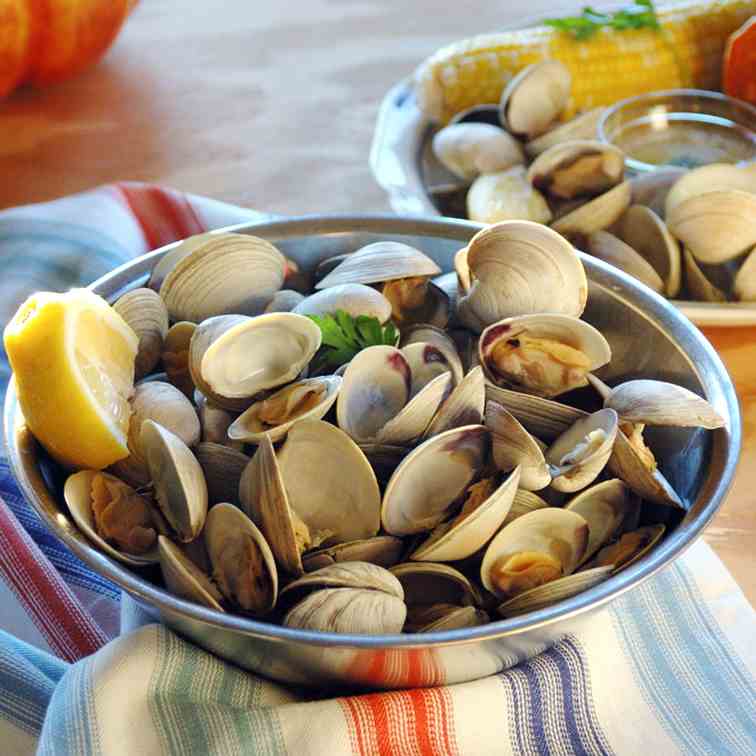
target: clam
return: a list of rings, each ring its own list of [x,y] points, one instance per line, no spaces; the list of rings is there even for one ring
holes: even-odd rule
[[[593,140],[574,140],[554,145],[539,155],[528,168],[527,177],[534,187],[543,193],[561,199],[570,199],[595,196],[612,188],[621,182],[624,174],[624,153],[617,147]]]
[[[221,612],[225,611],[220,603],[223,599],[221,592],[210,576],[201,569],[186,555],[182,549],[165,536],[161,535],[157,537],[161,570],[166,587],[174,594]]]
[[[368,286],[358,283],[350,283],[333,286],[304,298],[292,311],[297,314],[304,315],[322,315],[342,310],[353,317],[365,316],[377,318],[383,324],[390,319],[392,312],[392,303],[378,291]]]
[[[602,547],[614,539],[621,531],[628,520],[635,521],[640,510],[640,500],[623,481],[616,478],[593,485],[571,499],[565,508],[582,516],[588,524],[589,534],[587,548],[582,560],[584,562],[588,560]]]
[[[606,408],[579,420],[555,440],[545,453],[546,461],[550,467],[553,480],[551,486],[558,491],[567,492],[578,491],[593,482],[606,465],[611,456],[618,427],[618,416],[614,410]]]
[[[685,278],[685,285],[688,295],[695,300],[707,302],[722,302],[727,301],[727,297],[725,293],[709,280],[689,250],[683,248],[683,263]],[[733,288],[734,289],[738,282],[737,275],[736,275]]]
[[[404,625],[407,610],[404,600],[404,593],[400,583],[390,572],[378,566],[361,562],[343,562],[310,573],[289,584],[281,593],[281,599],[284,605],[293,603],[282,621],[285,626],[319,631],[360,634],[399,633]]]
[[[233,440],[249,443],[258,443],[261,436],[267,434],[274,442],[283,438],[295,422],[304,419],[320,420],[325,415],[336,401],[343,378],[336,376],[324,376],[315,378],[302,379],[253,404],[228,427],[228,437]]]
[[[407,616],[404,627],[404,632],[417,633],[438,632],[479,626],[489,621],[489,616],[484,610],[471,606],[462,607],[449,604],[440,603],[428,605],[417,605],[408,609]]]
[[[491,433],[493,461],[498,469],[506,472],[520,467],[519,486],[525,490],[537,491],[549,485],[551,481],[551,475],[539,443],[519,422],[516,418],[497,402],[487,401],[485,412],[485,424]]]
[[[471,279],[470,289],[458,302],[458,317],[469,327],[477,331],[506,317],[537,313],[551,313],[578,316],[583,312],[587,298],[587,281],[583,267],[576,251],[568,241],[547,227],[526,221],[506,221],[483,229],[474,236],[467,248],[466,259]]]
[[[541,496],[529,491],[520,488],[515,492],[510,509],[502,525],[504,526],[518,518],[530,512],[550,506]]]
[[[172,269],[176,266],[178,262],[186,257],[195,249],[201,246],[215,235],[211,231],[191,236],[176,244],[164,254],[154,267],[151,273],[147,286],[157,292],[159,292],[165,278]]]
[[[200,441],[200,421],[192,404],[179,389],[168,383],[157,381],[149,381],[136,386],[130,403],[132,412],[129,421],[127,440],[130,455],[111,466],[112,472],[133,486],[140,487],[150,482],[150,476],[140,438],[142,423],[147,419],[152,420],[176,435],[185,444],[191,448]]]
[[[637,561],[652,549],[661,540],[666,528],[662,523],[656,525],[646,526],[622,534],[618,541],[601,549],[591,563],[591,567],[597,567],[612,566],[615,573],[629,566]]]
[[[565,65],[555,60],[546,60],[526,67],[512,79],[503,91],[500,102],[500,119],[505,128],[513,134],[530,139],[545,133],[564,110],[569,99],[572,82],[571,74]]]
[[[441,352],[452,373],[453,382],[456,386],[463,379],[465,371],[457,348],[453,340],[445,330],[428,324],[418,324],[402,330],[400,346],[403,349],[412,344],[419,343],[430,344]]]
[[[603,582],[610,577],[613,571],[613,566],[609,565],[581,571],[552,581],[526,591],[503,603],[496,609],[500,616],[507,618],[516,616],[529,612],[537,611],[583,592]]]
[[[483,599],[477,587],[460,571],[448,565],[430,562],[409,562],[393,566],[389,570],[399,581],[403,588],[405,601],[409,608],[423,605],[450,604],[458,606],[482,606]]]
[[[588,523],[578,514],[562,509],[550,507],[523,515],[501,529],[486,549],[479,573],[484,587],[501,599],[507,599],[572,573],[583,559],[588,542]]]
[[[169,382],[185,394],[188,398],[192,397],[195,387],[189,369],[189,350],[192,337],[197,327],[196,324],[185,321],[181,321],[170,327],[163,342],[162,361]]]
[[[387,568],[399,562],[404,549],[403,541],[397,537],[385,535],[380,535],[369,538],[351,541],[324,548],[311,551],[302,556],[303,567],[307,573],[335,563],[357,561],[366,562]]]
[[[587,384],[586,374],[610,362],[611,351],[606,339],[593,326],[576,317],[555,314],[543,315],[534,314],[504,319],[484,329],[479,342],[480,361],[489,379],[497,385],[513,386],[524,392],[546,397],[554,396]]]
[[[156,292],[148,288],[138,288],[123,295],[115,303],[113,307],[134,331],[139,339],[138,351],[135,364],[135,380],[138,380],[151,372],[160,360],[163,349],[163,343],[169,327],[168,313],[163,301]]]
[[[653,266],[630,246],[616,236],[606,231],[600,230],[589,234],[586,240],[588,252],[595,257],[615,266],[637,279],[658,293],[662,293],[664,289],[664,282]]]
[[[756,176],[743,168],[732,164],[720,163],[713,163],[695,168],[682,174],[671,187],[666,197],[665,206],[665,217],[669,216],[675,207],[691,197],[712,191],[738,190],[752,193],[756,193]]]
[[[156,527],[152,513],[152,505],[132,488],[114,476],[95,470],[84,470],[68,476],[64,488],[64,498],[75,523],[86,536],[110,556],[132,566],[140,566],[158,561]]]
[[[240,441],[232,441],[228,436],[228,429],[237,416],[229,411],[215,405],[200,392],[195,392],[195,402],[200,422],[202,441],[225,445],[241,452],[244,443]]]
[[[502,525],[509,511],[520,477],[520,469],[516,468],[499,482],[498,476],[485,477],[469,487],[464,493],[464,499],[461,510],[452,518],[437,525],[429,535],[410,555],[410,559],[420,561],[444,562],[464,559],[474,554],[486,544]],[[406,518],[423,517],[422,509],[414,502],[415,514],[407,513]],[[408,511],[411,505],[408,500],[405,504]]]
[[[389,346],[373,346],[359,352],[348,365],[344,373],[342,387],[337,400],[337,424],[359,443],[375,443],[399,445],[412,442],[424,432],[450,389],[451,373],[447,371],[436,377],[414,396],[410,399],[413,381],[409,364],[400,350]]]
[[[526,143],[525,150],[529,157],[534,158],[554,146],[568,141],[579,140],[595,140],[597,136],[598,123],[604,113],[604,108],[594,108],[552,128],[540,136],[533,139]]]
[[[239,484],[242,474],[250,458],[240,451],[221,444],[210,442],[202,442],[194,450],[203,472],[206,481],[208,494],[208,501],[211,506],[220,502],[236,502],[238,498]]]
[[[483,471],[490,445],[490,435],[484,427],[473,425],[454,429],[437,435],[421,444],[402,460],[386,486],[381,509],[381,521],[386,532],[393,535],[405,535],[432,530],[452,513],[455,502],[465,493],[472,482]]]
[[[671,233],[686,246],[699,262],[713,264],[725,262],[738,256],[756,244],[756,225],[752,222],[756,214],[756,194],[737,190],[717,190],[691,196],[673,207],[667,217],[667,224]]]
[[[450,373],[452,385],[454,381],[451,366],[445,354],[437,347],[431,344],[420,342],[416,342],[400,349],[408,364],[412,378],[410,393],[410,398],[415,396],[435,378],[446,373]]]
[[[520,143],[511,135],[499,127],[483,123],[458,123],[444,127],[434,135],[432,142],[432,150],[439,161],[452,173],[460,179],[474,179],[477,175],[491,173],[504,170],[512,166],[524,163],[524,154]]]
[[[672,298],[679,293],[681,278],[681,258],[679,246],[668,230],[664,222],[650,208],[640,205],[632,205],[625,212],[619,222],[619,237],[644,258],[658,273],[664,281],[666,294]]]
[[[278,575],[273,555],[264,537],[248,517],[236,507],[228,503],[218,503],[209,511],[204,532],[204,539],[213,570],[213,578],[224,596],[231,605],[253,615],[265,614],[274,607],[278,593]]]
[[[472,282],[471,278],[471,274],[468,262],[468,246],[462,248],[454,255],[453,262],[458,284],[457,288],[460,295],[467,293],[471,287]]]
[[[191,451],[178,436],[148,418],[141,425],[140,440],[150,473],[156,499],[162,514],[181,542],[192,541],[201,531],[207,514],[208,498],[207,486],[199,463]]]
[[[298,291],[287,289],[282,289],[275,293],[273,297],[264,309],[264,313],[281,312],[289,312],[295,309],[306,297]]]
[[[582,235],[587,235],[599,230],[605,229],[615,223],[630,205],[631,193],[631,186],[627,180],[610,189],[555,220],[551,225],[554,230],[567,236]]]
[[[228,315],[209,319],[200,324],[192,339],[190,351],[190,369],[195,384],[208,398],[226,409],[238,410],[249,406],[254,396],[264,390],[279,387],[296,378],[308,364],[321,345],[321,332],[317,325],[307,317],[291,313],[271,313],[251,318]]]
[[[522,219],[542,223],[548,223],[552,217],[548,204],[542,194],[528,181],[524,166],[516,166],[496,173],[482,174],[475,179],[467,193],[466,199],[467,215],[470,220],[488,224],[508,220]]]
[[[228,313],[252,315],[261,313],[276,292],[282,287],[286,269],[285,258],[270,242],[253,236],[227,233],[211,235],[177,262],[160,285],[160,295],[164,301],[172,320],[183,320],[198,323],[211,317]]]
[[[481,366],[472,368],[441,405],[422,437],[426,439],[457,427],[482,423],[485,400],[485,380]]]
[[[754,247],[744,260],[735,276],[733,286],[733,292],[736,298],[741,301],[756,301],[756,247]]]

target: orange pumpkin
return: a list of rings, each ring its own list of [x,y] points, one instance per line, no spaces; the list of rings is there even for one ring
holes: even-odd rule
[[[753,16],[741,27],[730,35],[725,49],[723,71],[723,91],[730,96],[738,98],[756,104],[756,16]]]
[[[60,81],[78,73],[99,59],[112,43],[136,0],[0,0],[0,98],[22,84],[43,85]]]

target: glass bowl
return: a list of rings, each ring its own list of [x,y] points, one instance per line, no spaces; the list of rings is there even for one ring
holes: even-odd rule
[[[756,107],[718,92],[688,89],[680,89],[649,93],[620,101],[607,108],[599,124],[598,131],[601,140],[619,147],[626,153],[626,165],[629,170],[639,173],[651,172],[663,166],[675,166],[690,168],[712,163],[736,163],[753,160],[756,156]]]

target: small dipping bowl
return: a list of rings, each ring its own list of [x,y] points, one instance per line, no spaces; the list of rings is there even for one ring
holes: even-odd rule
[[[649,93],[617,102],[606,110],[598,126],[599,139],[622,149],[626,155],[627,169],[639,173],[644,173],[670,166],[692,168],[712,163],[738,163],[756,159],[756,107],[718,92],[689,89],[680,89]]]

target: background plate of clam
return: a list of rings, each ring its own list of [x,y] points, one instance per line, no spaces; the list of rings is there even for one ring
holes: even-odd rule
[[[630,175],[620,149],[599,140],[599,123],[605,109],[596,108],[563,122],[559,119],[570,94],[571,80],[568,70],[557,61],[545,61],[525,68],[507,84],[499,103],[474,107],[457,115],[444,127],[431,123],[418,106],[410,79],[398,84],[384,97],[371,150],[371,167],[378,182],[387,190],[393,210],[403,214],[460,217],[484,224],[510,219],[525,219],[547,224],[567,237],[581,250],[617,266],[671,301],[698,325],[756,325],[756,163],[704,165],[696,168],[664,167],[646,174]]]
[[[394,240],[373,241],[347,253],[327,256],[308,274],[274,244],[251,234],[213,233],[190,238],[164,254],[144,285],[114,298],[113,307],[138,335],[127,456],[104,470],[82,470],[64,475],[62,494],[73,520],[95,547],[134,570],[143,570],[176,595],[216,611],[242,614],[301,630],[354,634],[417,633],[474,627],[548,607],[604,582],[653,550],[685,514],[695,479],[677,476],[674,485],[662,474],[644,430],[667,427],[687,450],[686,431],[721,429],[725,421],[706,399],[676,383],[637,376],[608,385],[596,373],[615,362],[620,374],[638,370],[638,355],[614,354],[607,336],[617,339],[617,323],[606,319],[606,335],[582,316],[589,303],[589,284],[581,258],[569,240],[544,224],[514,219],[483,228],[455,255],[455,273],[446,273],[420,248]]]

